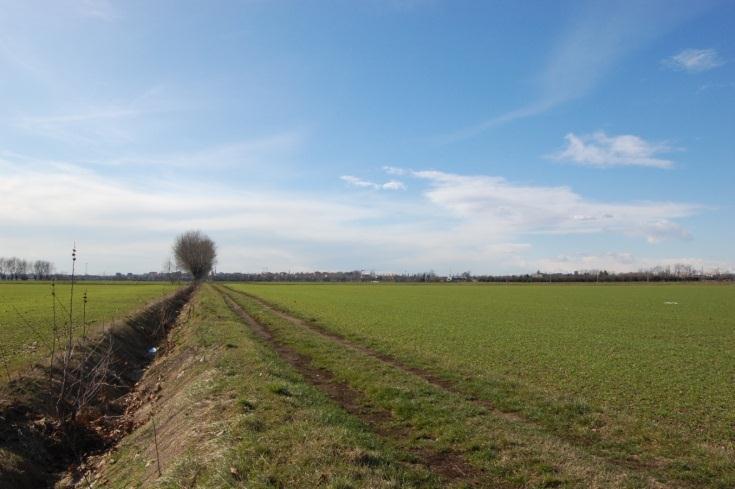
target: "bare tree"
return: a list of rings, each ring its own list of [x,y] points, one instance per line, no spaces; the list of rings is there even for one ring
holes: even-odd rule
[[[15,280],[25,279],[28,271],[29,265],[27,261],[23,259],[16,257],[12,257],[5,260],[5,266],[8,271],[9,278]]]
[[[29,261],[16,257],[5,258],[0,256],[0,279],[17,280],[24,280],[28,278],[28,273],[32,274],[35,279],[49,278],[53,270],[53,263],[43,260]]]
[[[16,274],[16,263],[19,259],[15,257],[10,257],[5,260],[5,268],[7,275],[8,280],[16,280],[15,272]]]
[[[211,239],[199,230],[185,232],[177,237],[173,246],[173,252],[176,264],[180,268],[189,272],[193,277],[195,281],[201,281],[210,273],[216,261],[216,245]]]
[[[33,272],[35,280],[40,280],[49,278],[52,269],[52,265],[50,262],[43,260],[36,260],[32,265]]]

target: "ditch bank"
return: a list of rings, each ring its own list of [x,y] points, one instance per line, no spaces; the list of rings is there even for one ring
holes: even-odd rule
[[[64,477],[66,484],[72,484],[81,476],[76,469],[88,456],[104,452],[134,428],[133,414],[141,405],[140,399],[133,403],[129,394],[157,354],[166,350],[168,335],[186,309],[195,287],[189,286],[157,301],[127,318],[116,322],[86,338],[75,338],[69,343],[67,337],[47,365],[36,364],[21,376],[0,388],[0,487],[27,488],[52,487]]]

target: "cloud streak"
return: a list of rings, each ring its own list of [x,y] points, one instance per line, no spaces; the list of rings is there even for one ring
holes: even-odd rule
[[[708,7],[709,2],[700,2],[695,5],[688,2],[666,2],[661,0],[647,2],[592,2],[580,16],[573,20],[552,48],[545,65],[537,78],[538,88],[532,102],[501,114],[438,137],[439,144],[448,144],[477,136],[493,128],[518,120],[542,114],[562,104],[584,96],[595,88],[616,63],[636,49]]]
[[[713,49],[686,49],[662,61],[664,65],[674,70],[683,71],[690,73],[698,73],[716,68],[725,64],[724,59]]]
[[[671,152],[672,148],[662,143],[651,143],[636,135],[627,135],[609,136],[603,132],[599,131],[589,135],[579,136],[573,133],[568,133],[565,137],[567,145],[564,149],[552,155],[551,158],[560,161],[567,161],[578,165],[602,168],[620,166],[637,166],[664,169],[673,168],[673,161],[657,157],[661,153]]]
[[[81,146],[85,151],[89,148],[95,148],[133,142],[139,134],[159,117],[190,109],[192,105],[175,96],[169,87],[158,85],[149,88],[134,97],[124,101],[112,100],[71,104],[64,100],[63,109],[45,114],[25,113],[6,120],[10,126],[22,130],[33,138],[55,140],[71,146]]]
[[[117,19],[119,15],[109,0],[76,0],[76,8],[80,15],[90,18],[109,22]]]
[[[354,187],[378,190],[391,190],[395,191],[400,190],[405,190],[406,188],[405,184],[400,181],[392,179],[381,184],[365,180],[355,176],[349,175],[344,175],[339,178],[349,185]]]
[[[390,271],[468,269],[488,272],[529,266],[526,257],[537,235],[606,234],[628,236],[653,243],[668,239],[688,239],[688,232],[678,221],[702,211],[701,205],[670,202],[598,202],[585,198],[568,188],[520,185],[496,176],[455,174],[430,170],[402,172],[414,180],[419,193],[396,198],[393,192],[377,192],[369,199],[356,200],[348,194],[327,194],[281,193],[180,181],[176,186],[162,181],[129,183],[104,177],[93,171],[62,163],[17,163],[0,159],[0,227],[11,229],[17,246],[30,239],[38,253],[58,254],[53,243],[89,235],[94,242],[104,236],[113,251],[136,235],[137,257],[128,267],[157,267],[169,250],[165,240],[184,229],[199,228],[211,233],[233,256],[222,255],[222,269],[239,270],[329,268],[371,268]],[[248,258],[240,248],[277,251],[258,255],[269,262]],[[96,244],[99,261],[117,260],[104,252],[104,246]],[[10,247],[3,252],[21,254],[23,249]]]
[[[582,271],[604,270],[612,272],[627,272],[650,269],[656,267],[672,267],[678,264],[686,264],[705,271],[722,270],[722,271],[735,269],[735,263],[731,262],[707,260],[695,257],[649,258],[641,257],[629,252],[609,252],[600,254],[591,254],[581,253],[560,255],[553,257],[540,259],[536,263],[538,269],[547,273],[565,273],[577,270]]]
[[[35,116],[27,115],[19,117],[13,125],[37,137],[49,138],[68,143],[90,145],[97,144],[101,141],[115,143],[128,142],[132,139],[128,132],[121,123],[128,123],[146,114],[144,110],[122,106],[107,106],[105,107],[97,107],[80,112],[52,115]]]
[[[667,239],[688,238],[690,233],[674,221],[696,214],[703,209],[699,205],[668,202],[643,202],[629,203],[597,202],[585,198],[566,187],[527,186],[514,184],[501,177],[489,176],[466,176],[434,171],[417,171],[413,175],[429,182],[430,188],[426,193],[428,200],[457,218],[464,227],[487,230],[487,236],[502,234],[570,234],[609,233],[643,237],[651,244]]]
[[[305,131],[294,129],[259,137],[182,152],[166,153],[147,155],[135,155],[92,162],[102,166],[115,166],[119,167],[132,166],[155,166],[173,168],[198,168],[229,167],[263,165],[271,165],[284,159],[291,155],[303,145],[306,138]]]

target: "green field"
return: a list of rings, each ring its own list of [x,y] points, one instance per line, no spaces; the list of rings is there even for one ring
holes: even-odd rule
[[[87,465],[90,477],[106,487],[391,488],[649,488],[735,488],[735,410],[732,405],[735,374],[735,287],[728,285],[698,285],[268,284],[202,284],[129,395],[133,408],[120,421],[132,429]],[[49,284],[2,284],[3,346],[15,344],[15,367],[39,353],[27,347],[33,340],[11,303],[35,324],[49,324]],[[159,284],[85,284],[89,294],[88,322],[96,324],[129,311],[173,288]],[[0,473],[21,469],[23,457],[8,449]],[[64,285],[58,294],[69,299]]]
[[[52,336],[52,312],[51,282],[33,282],[15,283],[0,283],[0,343],[12,370],[45,355]],[[104,283],[83,282],[75,284],[75,298],[72,312],[76,329],[80,332],[84,313],[83,294],[87,291],[86,320],[88,331],[93,330],[95,326],[121,317],[154,299],[174,290],[179,286],[163,283]],[[57,324],[60,329],[68,325],[70,300],[70,285],[66,283],[57,283],[55,287],[57,298]]]
[[[490,401],[500,412],[513,413],[534,429],[617,464],[641,465],[645,472],[685,483],[725,488],[735,482],[734,451],[735,307],[735,287],[714,285],[534,286],[480,285],[351,285],[237,284],[229,287],[254,295],[353,341],[391,355],[410,365],[431,371],[474,397]],[[292,339],[292,345],[329,364],[328,355],[309,350],[310,336]],[[342,372],[346,381],[359,386],[358,378]],[[332,363],[335,370],[348,368]],[[283,335],[296,334],[284,328]]]
[[[151,367],[153,384],[165,378],[162,396],[157,402],[158,420],[157,430],[164,467],[163,476],[157,477],[150,416],[143,416],[144,423],[109,454],[109,461],[98,472],[105,487],[208,488],[300,488],[323,487],[336,488],[367,487],[374,488],[437,487],[426,474],[403,466],[395,453],[381,443],[377,436],[303,380],[268,347],[253,337],[212,288],[204,286],[194,299],[194,313],[171,336],[177,346],[161,363]]]

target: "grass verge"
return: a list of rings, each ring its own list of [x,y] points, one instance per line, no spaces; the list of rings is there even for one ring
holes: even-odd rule
[[[422,467],[401,462],[399,454],[368,429],[366,425],[333,403],[278,357],[272,349],[257,338],[227,306],[222,297],[209,286],[203,286],[192,301],[189,319],[171,334],[171,345],[166,354],[154,362],[137,388],[135,396],[142,405],[137,411],[134,430],[112,451],[87,463],[91,476],[107,487],[217,487],[275,488],[280,487],[380,488],[401,487],[440,487],[438,480]],[[152,421],[156,420],[157,456]]]

